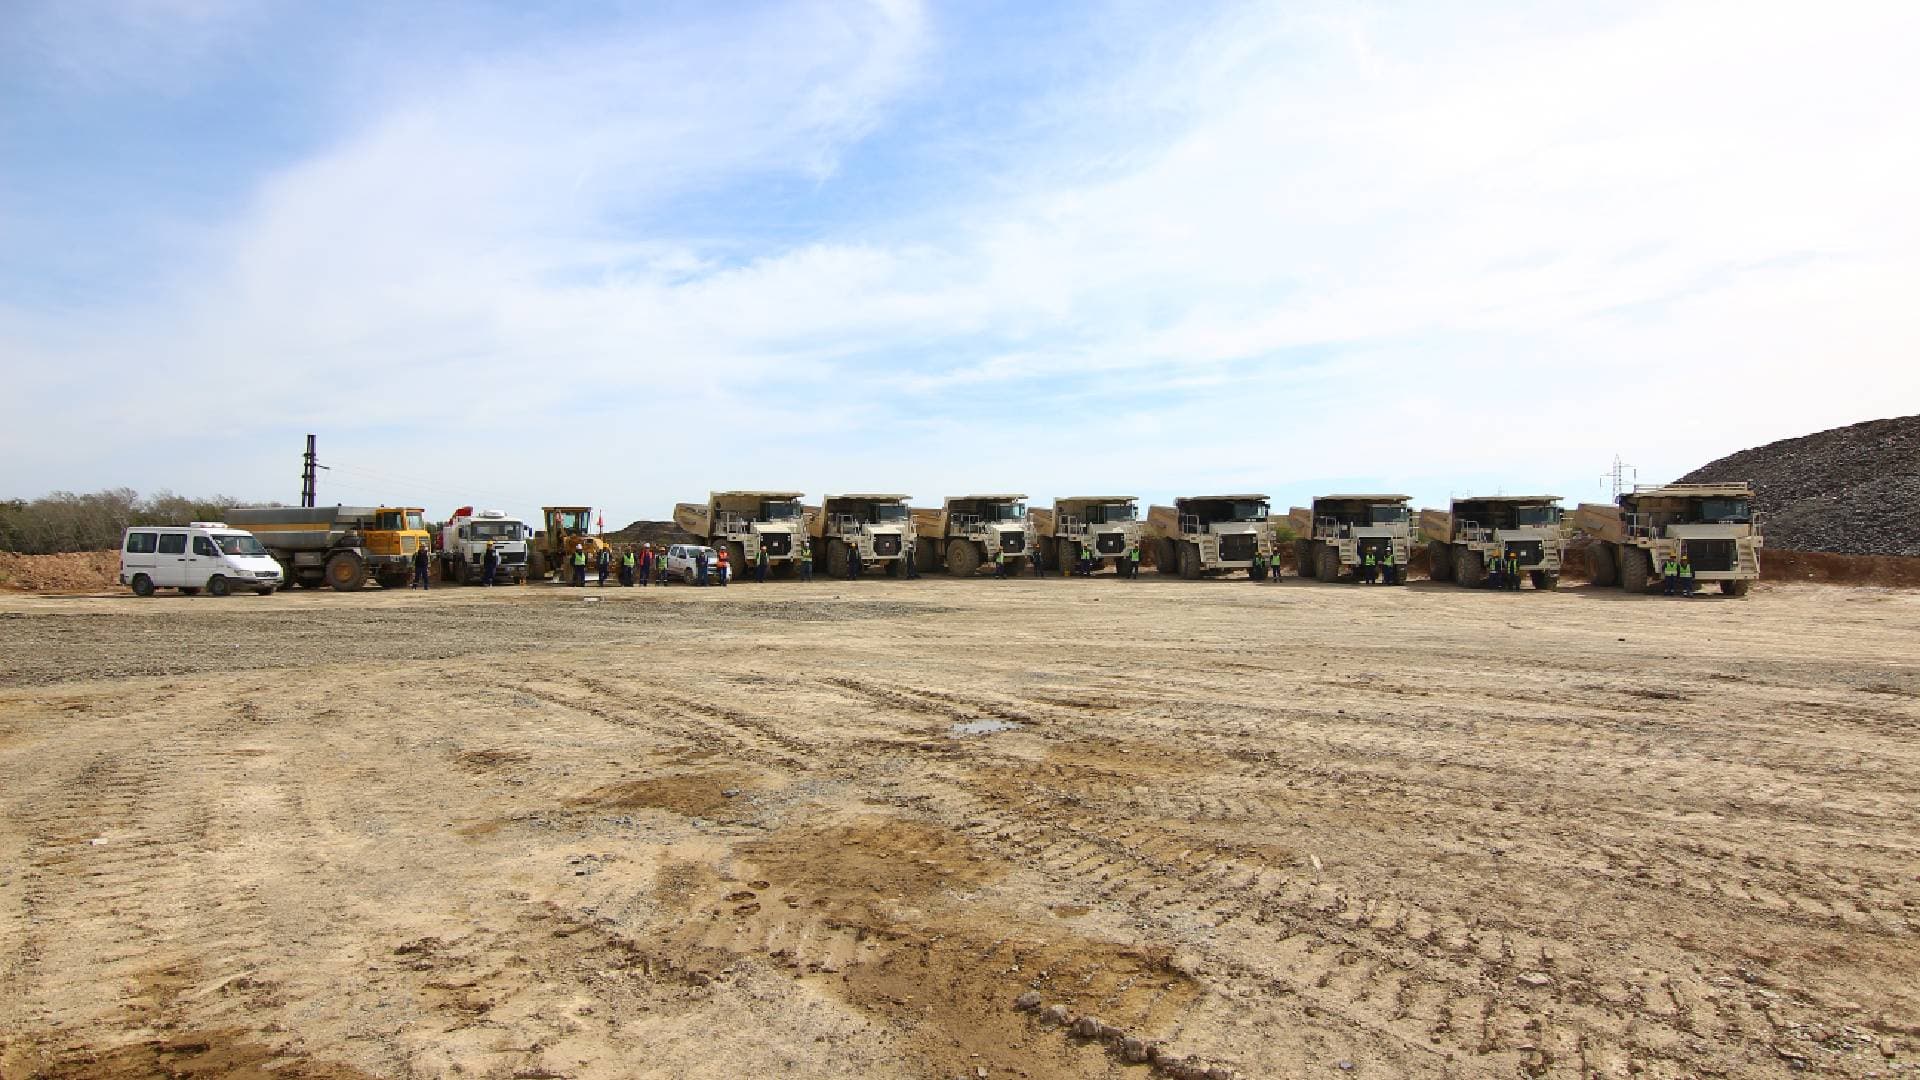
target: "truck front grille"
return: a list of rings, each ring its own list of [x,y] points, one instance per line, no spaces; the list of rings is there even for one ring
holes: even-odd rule
[[[1522,566],[1538,565],[1544,560],[1542,543],[1537,540],[1508,542],[1504,545],[1505,549],[1512,552]]]
[[[1017,553],[1023,551],[1025,546],[1025,535],[1021,532],[1005,532],[1000,535],[1000,544],[1001,550],[1010,553]]]
[[[766,534],[761,536],[760,541],[762,550],[770,557],[784,557],[790,553],[792,540],[788,534]]]
[[[500,558],[501,565],[518,565],[526,563],[526,554],[523,552],[516,551],[503,553]]]
[[[1257,552],[1258,540],[1257,536],[1248,533],[1224,534],[1220,539],[1220,556],[1223,561],[1251,561]]]
[[[1125,538],[1123,533],[1102,533],[1097,535],[1095,542],[1095,550],[1102,555],[1118,555],[1123,553],[1125,549]]]
[[[1682,550],[1696,571],[1729,571],[1735,569],[1735,542],[1731,540],[1687,540],[1682,543]]]
[[[876,556],[896,556],[900,554],[902,545],[902,538],[897,534],[881,534],[873,537],[873,549]]]

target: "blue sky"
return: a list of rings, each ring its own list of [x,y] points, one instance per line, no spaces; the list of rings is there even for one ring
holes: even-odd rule
[[[117,486],[292,499],[304,433],[321,435],[324,500],[490,505],[523,512],[546,502],[592,502],[617,524],[724,487],[910,491],[927,503],[960,491],[1188,493],[1264,489],[1283,506],[1332,489],[1401,490],[1434,504],[1455,493],[1545,491],[1591,500],[1616,452],[1654,481],[1748,444],[1917,408],[1920,242],[1919,71],[1908,61],[1920,14],[1915,4],[1312,4],[873,4],[341,5],[165,0],[88,5],[7,1],[0,22],[0,496]]]

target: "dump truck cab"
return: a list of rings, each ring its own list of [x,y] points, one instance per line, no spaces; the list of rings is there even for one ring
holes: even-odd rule
[[[764,552],[771,571],[784,576],[792,571],[807,530],[805,509],[800,491],[712,491],[706,503],[677,503],[673,514],[677,525],[718,550],[726,552],[734,580],[748,579],[750,569]]]
[[[1364,566],[1369,555],[1381,566],[1390,558],[1397,572],[1392,580],[1404,584],[1413,531],[1409,496],[1392,494],[1337,494],[1314,498],[1310,516],[1310,536],[1297,542],[1296,552],[1302,576],[1312,576],[1324,581],[1336,581]]]
[[[593,535],[594,513],[590,506],[555,506],[542,508],[544,529],[530,557],[530,575],[537,579],[555,570],[564,581],[573,553],[583,550],[590,565],[597,563],[599,552],[611,549],[602,539]]]
[[[1596,541],[1587,551],[1594,584],[1618,584],[1630,591],[1642,591],[1660,579],[1659,571],[1669,559],[1687,558],[1696,580],[1718,582],[1722,593],[1744,596],[1760,573],[1759,552],[1764,542],[1749,483],[1643,485],[1619,496],[1616,505],[1582,504],[1576,511],[1575,524]]]
[[[983,565],[994,566],[1002,555],[1016,563],[1011,570],[1018,573],[1018,562],[1026,559],[1032,542],[1024,494],[978,494],[945,498],[941,511],[911,511],[916,535],[915,547],[920,569],[929,571],[943,567],[953,576],[972,576]]]
[[[1155,564],[1162,574],[1176,574],[1191,581],[1206,574],[1244,569],[1256,580],[1264,578],[1272,557],[1272,531],[1269,523],[1270,499],[1266,494],[1234,494],[1175,498],[1173,507],[1155,506],[1149,510],[1148,529],[1155,542]]]
[[[811,533],[818,541],[813,552],[816,568],[836,577],[847,574],[851,560],[858,560],[863,568],[880,570],[891,576],[902,576],[915,543],[915,532],[907,494],[856,493],[825,496],[811,524]]]
[[[1564,546],[1560,497],[1553,495],[1467,497],[1452,500],[1447,513],[1421,512],[1421,531],[1429,550],[1429,574],[1435,581],[1450,580],[1467,587],[1479,587],[1487,583],[1495,559],[1514,558],[1538,590],[1557,587]]]
[[[1138,496],[1081,496],[1056,499],[1051,511],[1033,510],[1030,515],[1041,551],[1043,567],[1054,569],[1073,566],[1083,553],[1098,561],[1123,559],[1142,542],[1144,527],[1138,511]]]

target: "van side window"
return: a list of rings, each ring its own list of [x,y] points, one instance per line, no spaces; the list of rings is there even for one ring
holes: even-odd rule
[[[156,543],[157,535],[150,532],[130,532],[127,536],[125,550],[129,553],[154,553],[156,549]]]
[[[192,544],[193,553],[198,556],[217,557],[219,554],[209,538],[202,536],[194,536]]]
[[[186,534],[182,533],[159,534],[158,545],[158,553],[163,554],[183,554],[186,546]]]

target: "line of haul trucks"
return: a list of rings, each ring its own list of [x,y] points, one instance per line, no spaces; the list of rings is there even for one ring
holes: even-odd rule
[[[1620,495],[1614,504],[1580,504],[1568,522],[1556,495],[1454,498],[1448,510],[1412,510],[1408,495],[1332,494],[1276,516],[1264,494],[1190,496],[1139,514],[1137,496],[1062,497],[1050,508],[1029,508],[1021,493],[979,494],[947,497],[939,509],[912,507],[906,494],[878,493],[830,494],[811,507],[796,490],[712,492],[705,503],[677,503],[673,521],[703,545],[726,551],[737,575],[765,555],[771,577],[792,577],[803,557],[820,573],[843,577],[857,560],[863,572],[903,577],[909,558],[920,572],[966,577],[995,567],[1003,553],[1016,574],[1033,563],[1051,573],[1091,560],[1095,566],[1118,566],[1136,548],[1159,573],[1191,580],[1243,571],[1256,580],[1277,571],[1276,549],[1290,540],[1299,575],[1324,581],[1355,580],[1368,561],[1406,568],[1417,546],[1425,545],[1431,579],[1473,588],[1486,584],[1497,559],[1513,558],[1536,590],[1557,587],[1570,533],[1585,535],[1589,579],[1637,593],[1659,582],[1663,565],[1685,555],[1698,581],[1717,583],[1723,594],[1744,595],[1758,577],[1762,538],[1748,483],[1648,485]],[[339,507],[234,508],[223,525],[255,535],[282,570],[282,585],[354,591],[371,580],[395,588],[410,581],[416,551],[427,546],[443,581],[479,582],[488,545],[497,554],[496,581],[518,584],[562,570],[579,550],[593,563],[608,544],[594,532],[590,506],[545,507],[541,529],[501,513],[464,507],[431,529],[419,508]]]

